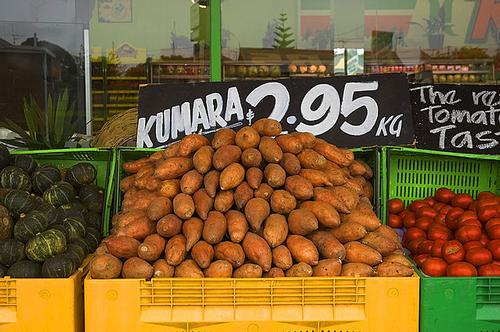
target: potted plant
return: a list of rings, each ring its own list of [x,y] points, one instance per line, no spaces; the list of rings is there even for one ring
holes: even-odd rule
[[[428,19],[424,19],[426,24],[425,28],[422,24],[415,22],[409,22],[412,24],[418,25],[424,30],[428,40],[429,48],[439,50],[443,48],[444,44],[444,40],[445,34],[452,34],[451,28],[453,25],[446,22],[446,18],[445,7],[441,6],[436,16],[432,16]]]

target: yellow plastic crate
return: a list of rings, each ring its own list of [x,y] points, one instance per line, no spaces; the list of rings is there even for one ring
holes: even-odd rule
[[[17,279],[8,277],[0,278],[0,332],[84,332],[83,311],[83,281],[91,257],[87,257],[82,266],[70,278],[57,278]]]
[[[123,279],[103,280],[91,279],[89,275],[85,280],[85,332],[185,332],[273,331],[302,332],[380,332],[417,332],[419,315],[419,278],[415,275],[409,278],[350,278],[346,277],[324,278],[230,279],[153,279],[149,281],[137,279]]]

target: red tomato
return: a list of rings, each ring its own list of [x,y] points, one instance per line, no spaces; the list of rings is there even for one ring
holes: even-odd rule
[[[478,193],[477,200],[481,200],[491,198],[496,198],[496,195],[494,193],[487,191]]]
[[[457,207],[452,207],[448,212],[446,216],[446,224],[449,229],[454,230],[459,227],[458,226],[458,219],[464,212],[465,211],[461,208]]]
[[[467,226],[460,227],[455,233],[455,238],[462,243],[465,243],[469,241],[480,240],[481,238],[481,228],[480,228],[476,226],[471,226],[465,225]]]
[[[466,252],[467,251],[473,248],[475,248],[479,247],[480,248],[485,246],[479,241],[470,241],[463,244],[463,247]]]
[[[422,267],[423,263],[431,256],[428,254],[421,254],[413,257],[413,259],[417,265],[418,267]]]
[[[409,211],[410,212],[408,209],[404,209],[400,214],[399,212],[399,216],[403,219],[406,215]]]
[[[424,200],[428,205],[432,207],[436,202],[432,196],[430,196],[424,199]]]
[[[451,231],[445,226],[437,223],[434,223],[429,229],[427,233],[427,235],[428,239],[432,240],[436,240],[440,239],[445,240],[449,240],[451,239],[453,235]]]
[[[479,201],[474,201],[469,205],[468,210],[470,210],[476,212],[477,212],[478,202]]]
[[[497,207],[495,206],[482,206],[484,207],[480,207],[478,211],[478,219],[482,222],[484,223],[493,218],[498,217]]]
[[[490,228],[491,228],[496,225],[500,225],[500,218],[493,218],[491,219],[486,223],[485,228],[487,232]]]
[[[473,201],[471,195],[463,193],[462,193],[454,196],[451,202],[452,207],[453,206],[460,207],[466,210]]]
[[[480,240],[479,240],[483,246],[487,246],[488,242],[489,244],[489,239],[487,234],[483,232],[482,231],[481,238]]]
[[[407,239],[407,241],[409,241],[417,239],[426,239],[427,237],[425,231],[415,227],[411,227],[413,228],[409,228],[404,234],[403,238]]]
[[[496,198],[487,198],[485,199],[477,200],[479,208],[489,206],[494,206],[498,205],[498,202]]]
[[[450,211],[453,207],[449,205],[445,205],[438,210],[436,209],[440,214],[444,214],[446,215],[448,211]]]
[[[429,205],[423,200],[416,200],[410,204],[409,209],[414,212],[415,212],[419,209],[423,207],[429,207]]]
[[[454,192],[447,188],[440,188],[436,191],[435,198],[436,200],[440,202],[447,203],[451,202],[455,194]]]
[[[408,212],[403,219],[403,223],[406,228],[414,227],[416,222],[415,213],[413,212]]]
[[[425,241],[425,239],[418,238],[420,239],[411,240],[407,242],[406,248],[413,254],[418,254],[418,249],[421,242]]]
[[[447,241],[439,239],[437,240],[435,240],[433,245],[431,249],[431,256],[438,257],[442,257],[442,248],[443,246]]]
[[[435,203],[432,207],[437,211],[440,211],[443,207],[447,206],[449,206],[445,204],[440,202]]]
[[[452,264],[447,267],[446,272],[447,276],[465,277],[472,276],[477,276],[477,271],[473,265],[469,263],[465,262],[457,262]]]
[[[416,218],[426,217],[433,218],[437,216],[438,214],[439,213],[432,208],[430,207],[422,207],[416,210]]]
[[[488,236],[490,240],[499,239],[500,239],[500,225],[496,225],[491,227],[490,227],[487,232],[488,232]]]
[[[416,222],[415,226],[425,231],[427,231],[433,222],[433,219],[429,217],[421,217],[417,219]]]
[[[456,262],[463,261],[465,256],[465,251],[461,243],[455,240],[453,240],[445,243],[442,248],[442,256],[447,263],[450,264]]]
[[[495,260],[500,260],[500,240],[496,239],[498,240],[493,240],[488,243],[487,247],[491,252]]]
[[[404,207],[404,204],[402,200],[398,198],[393,198],[395,199],[390,199],[388,202],[388,207],[389,213],[396,214],[397,214],[403,211]]]
[[[465,260],[470,263],[476,266],[479,266],[490,263],[493,259],[492,254],[487,248],[481,247],[479,248],[473,248],[466,252],[465,256]]]
[[[494,264],[487,264],[480,266],[478,269],[478,275],[481,276],[500,276],[500,265]]]
[[[466,220],[471,219],[477,219],[477,214],[473,211],[468,210],[463,213],[463,214],[458,217],[458,221],[459,223]]]
[[[430,254],[432,248],[435,241],[425,240],[421,242],[420,242],[417,248],[417,253],[420,254]]]
[[[403,221],[401,217],[395,214],[389,214],[388,220],[387,223],[390,227],[395,228],[402,228],[403,226]]]
[[[443,225],[446,225],[445,220],[446,216],[447,215],[443,213],[439,213],[434,219],[435,222]]]
[[[482,228],[482,224],[476,219],[466,219],[468,220],[459,221],[458,226],[458,228],[468,225],[469,226],[475,226],[481,228]]]
[[[447,266],[446,262],[442,259],[437,257],[429,257],[423,262],[422,267],[422,271],[427,275],[436,277],[443,276],[444,276],[446,272]]]

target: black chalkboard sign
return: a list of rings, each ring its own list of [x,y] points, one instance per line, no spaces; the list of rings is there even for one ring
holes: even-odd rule
[[[416,138],[416,147],[421,148],[468,153],[500,154],[500,86],[484,85],[438,84],[433,85],[411,84],[410,89],[411,99],[414,117],[414,123]]]
[[[250,125],[260,118],[272,118],[282,122],[283,132],[307,131],[340,146],[347,147],[378,145],[398,145],[411,144],[414,139],[408,84],[405,76],[401,74],[350,76],[330,78],[311,78],[270,81],[238,81],[217,83],[163,84],[141,86],[139,94],[139,105],[137,147],[162,147],[179,140],[190,133],[199,133],[210,136],[222,127],[237,128]]]

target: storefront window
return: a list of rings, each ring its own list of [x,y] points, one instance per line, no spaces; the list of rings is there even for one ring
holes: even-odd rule
[[[210,27],[208,1],[168,0],[133,1],[129,0],[97,0],[93,10],[90,25],[92,56],[92,94],[93,126],[94,130],[99,129],[106,120],[120,112],[137,106],[139,85],[149,83],[209,81]]]

